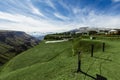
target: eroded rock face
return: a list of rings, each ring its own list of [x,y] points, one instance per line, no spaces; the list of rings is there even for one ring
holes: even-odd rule
[[[0,49],[0,55],[3,55],[1,56],[0,57],[0,59],[6,59],[6,57],[9,58],[9,59],[22,52],[38,44],[39,44],[40,41],[37,39],[29,35],[24,32],[18,31],[0,31],[0,47],[1,51]],[[3,61],[1,60],[0,60],[1,63]],[[7,60],[3,62],[9,61]],[[10,55],[10,58],[9,57]]]

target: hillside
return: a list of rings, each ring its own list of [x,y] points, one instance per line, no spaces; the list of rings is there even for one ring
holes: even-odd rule
[[[9,31],[1,30],[0,33],[0,63],[3,64],[5,63],[13,57],[22,52],[38,44],[39,41],[33,37],[32,37],[24,32],[18,31]]]
[[[119,80],[120,76],[120,69],[119,71],[120,65],[120,60],[119,56],[120,56],[119,50],[119,46],[120,46],[119,40],[92,40],[92,44],[96,44],[97,48],[94,53],[94,57],[90,57],[90,51],[88,50],[89,51],[84,50],[91,42],[91,40],[82,40],[82,44],[83,43],[87,44],[85,45],[81,45],[79,48],[83,50],[81,59],[82,63],[81,68],[84,73],[86,73],[86,75],[82,73],[76,73],[77,69],[77,55],[74,56],[72,51],[73,47],[74,46],[72,41],[57,43],[53,43],[45,44],[44,41],[38,45],[33,48],[26,51],[22,53],[15,57],[11,60],[5,65],[3,67],[1,70],[0,80],[94,80],[91,78],[96,78],[96,74],[98,74],[102,76],[107,78],[109,80]],[[107,43],[106,44],[105,52],[102,52],[101,46],[100,44],[103,42]],[[81,42],[80,38],[79,40],[78,38],[76,41]],[[86,42],[86,41],[90,43],[88,45]]]

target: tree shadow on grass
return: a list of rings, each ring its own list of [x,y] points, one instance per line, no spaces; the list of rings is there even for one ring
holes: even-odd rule
[[[96,77],[93,76],[83,71],[78,72],[81,73],[88,77],[92,78],[94,80],[107,80],[107,78],[98,74],[96,74]],[[85,80],[85,79],[84,78],[84,80]]]
[[[84,74],[86,76],[91,78],[95,80],[96,78],[90,75],[83,71],[80,71],[80,73]]]

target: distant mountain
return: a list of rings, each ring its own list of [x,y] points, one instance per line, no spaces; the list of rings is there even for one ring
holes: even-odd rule
[[[76,32],[80,30],[78,29],[74,29],[69,31],[67,32]]]
[[[75,29],[68,31],[68,32],[81,33],[87,32],[90,31],[95,31],[100,32],[98,31],[103,31],[107,30],[108,31],[112,29],[110,28],[103,28],[91,27],[82,27]]]
[[[53,34],[53,32],[48,32],[44,33],[40,32],[28,32],[28,34],[40,40],[43,40],[45,36],[45,35],[49,34]]]
[[[39,40],[29,35],[24,32],[18,31],[0,31],[0,63],[4,63],[8,61],[9,59],[22,52],[38,44],[39,44]]]

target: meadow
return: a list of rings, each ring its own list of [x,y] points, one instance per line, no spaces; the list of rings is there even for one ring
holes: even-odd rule
[[[120,44],[119,39],[98,39],[92,40],[88,39],[76,38],[76,39],[58,43],[50,43],[46,44],[45,41],[43,41],[38,45],[18,55],[12,59],[3,66],[2,67],[0,73],[0,80],[95,80],[92,78],[96,78],[96,74],[100,75],[106,78],[108,79],[106,80],[119,80],[120,78],[120,57],[119,59],[120,54],[120,50],[119,48]],[[77,67],[78,63],[77,54],[80,50],[81,52],[81,68],[82,72],[86,73],[86,75],[82,73],[77,73]],[[91,55],[91,44],[94,44],[94,55],[92,58]],[[102,51],[102,45],[103,41],[105,44],[105,52]]]

